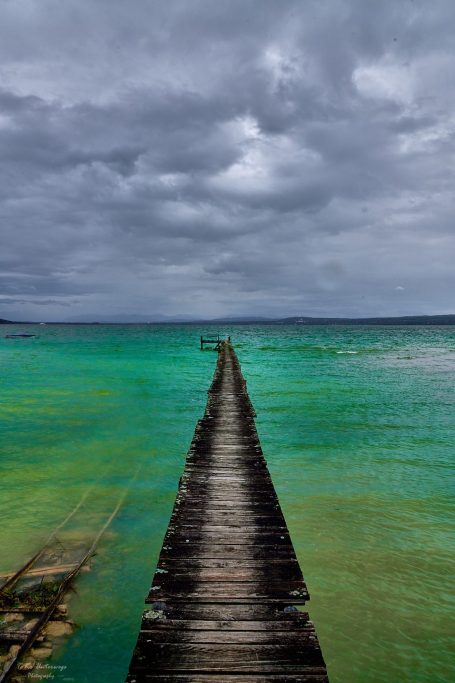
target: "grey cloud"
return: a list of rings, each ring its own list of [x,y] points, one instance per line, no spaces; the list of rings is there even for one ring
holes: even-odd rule
[[[81,314],[130,312],[148,317],[158,314],[362,315],[451,312],[453,241],[453,169],[455,88],[448,77],[454,67],[453,26],[455,7],[449,0],[367,3],[362,0],[335,0],[331,3],[267,0],[136,2],[133,8],[118,0],[5,3],[0,30],[0,232],[0,305],[30,318],[43,304],[50,318],[60,318],[62,302]]]
[[[4,298],[0,298],[0,305],[10,305],[23,304],[35,306],[58,306],[69,307],[75,304],[79,304],[81,302],[78,300],[66,301],[60,301],[56,299],[42,299],[36,300],[32,299]]]

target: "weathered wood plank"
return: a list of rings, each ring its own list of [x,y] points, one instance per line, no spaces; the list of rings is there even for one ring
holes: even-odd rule
[[[263,500],[257,501],[245,499],[240,500],[238,499],[233,500],[226,496],[220,499],[202,498],[189,498],[187,499],[179,498],[176,504],[175,509],[183,510],[184,509],[190,512],[193,510],[204,511],[204,508],[208,516],[212,510],[223,510],[230,513],[238,513],[253,512],[257,514],[265,513],[282,515],[278,502],[274,501],[265,501]]]
[[[286,539],[290,539],[289,534],[285,525],[278,525],[280,520],[276,520],[273,526],[268,523],[264,524],[246,524],[241,522],[237,524],[214,524],[212,519],[207,520],[198,524],[189,523],[185,520],[179,521],[169,527],[169,535],[173,535],[180,534],[184,535],[191,534],[195,535],[204,534],[212,534],[217,536],[230,536],[231,534],[240,535],[245,538],[249,538],[252,534],[255,538],[258,534],[273,537],[277,536],[281,540]]]
[[[166,674],[143,672],[128,675],[125,683],[147,683],[150,681],[156,681],[160,683],[328,683],[328,678],[325,672],[325,667],[313,668],[308,667],[303,674],[287,674],[283,676],[279,674],[269,675],[254,675],[253,677],[248,675],[216,675],[204,673],[188,674],[176,674],[174,673],[170,676]]]
[[[269,524],[278,521],[280,526],[285,526],[285,522],[284,518],[278,511],[271,508],[263,510],[234,510],[215,508],[207,508],[206,510],[189,506],[179,506],[174,512],[171,519],[172,523],[177,517],[179,520],[184,509],[187,514],[191,513],[191,524],[208,521],[216,525],[222,524],[230,522],[230,526],[237,526],[243,524],[248,525],[252,524],[257,525]]]
[[[220,583],[210,581],[204,582],[182,582],[158,584],[151,589],[145,602],[154,602],[158,600],[168,600],[211,603],[223,603],[234,599],[237,603],[264,602],[277,602],[287,605],[291,603],[297,605],[305,605],[308,600],[308,594],[305,588],[298,583],[285,585],[269,583],[263,584],[255,582],[241,582],[227,581]]]
[[[290,546],[290,538],[288,533],[279,531],[273,532],[259,529],[252,531],[242,531],[242,529],[237,527],[228,527],[223,531],[214,532],[194,529],[173,529],[168,532],[165,537],[165,541],[175,545],[182,545],[186,543],[225,544],[231,545],[232,544],[248,546],[254,544],[262,546],[281,546],[285,545]]]
[[[300,613],[300,619],[286,620],[279,620],[275,619],[266,621],[249,621],[237,620],[233,621],[223,620],[169,619],[160,621],[143,616],[142,632],[154,630],[164,631],[175,630],[194,631],[192,630],[213,631],[238,631],[242,633],[245,631],[264,631],[281,633],[289,631],[298,632],[302,629],[311,628],[314,632],[314,627],[308,617],[308,613]]]
[[[195,524],[184,523],[180,521],[179,516],[174,516],[171,518],[172,528],[172,533],[182,533],[184,536],[186,531],[192,532],[209,533],[215,534],[220,533],[225,535],[231,532],[238,535],[243,533],[246,539],[247,534],[268,534],[287,535],[287,527],[282,519],[275,519],[271,516],[246,515],[238,516],[235,512],[231,517],[213,512],[209,517],[199,514],[194,514],[191,520]],[[200,529],[197,528],[197,524],[200,524]]]
[[[308,626],[304,628],[281,631],[258,630],[234,631],[212,629],[208,630],[196,629],[184,629],[180,628],[170,630],[152,629],[142,629],[137,644],[151,643],[156,644],[180,644],[229,645],[237,644],[242,645],[282,645],[299,647],[306,644],[312,648],[315,637],[314,627]]]
[[[307,665],[322,665],[323,661],[320,651],[313,643],[307,645],[304,639],[299,645],[291,644],[217,644],[205,643],[191,644],[183,643],[173,644],[148,642],[141,634],[135,651],[136,669],[154,667],[163,670],[174,670],[189,671],[193,670],[213,672],[230,672],[247,673],[282,672],[284,666],[297,669],[302,668],[302,660]]]
[[[297,622],[305,613],[300,611],[293,607],[265,602],[261,603],[244,604],[231,602],[222,604],[206,604],[176,603],[160,601],[151,602],[149,609],[145,611],[144,615],[153,615],[153,621],[172,619],[197,620],[214,620],[232,623],[236,621],[250,621]]]
[[[275,558],[285,559],[289,557],[295,560],[295,554],[292,547],[288,545],[248,545],[231,543],[229,544],[220,544],[203,542],[183,544],[173,544],[171,540],[167,545],[163,545],[160,555],[160,560],[178,557],[183,558],[223,558],[230,559],[234,558],[245,559],[262,559],[266,564],[271,554]]]
[[[204,582],[219,582],[256,581],[260,583],[270,582],[274,583],[281,582],[282,585],[286,585],[290,582],[304,581],[298,564],[295,563],[291,571],[287,563],[264,568],[250,567],[240,567],[224,566],[219,568],[207,567],[196,567],[189,565],[172,566],[167,569],[160,567],[155,577],[156,582],[160,582],[163,577],[171,577],[178,582],[189,580]],[[169,572],[164,574],[161,572]],[[160,585],[164,585],[162,581]]]
[[[288,570],[291,575],[294,571],[301,576],[301,570],[298,562],[295,558],[291,559],[287,556],[284,558],[273,558],[268,560],[266,566],[263,559],[229,558],[225,558],[219,559],[198,557],[185,559],[179,557],[175,557],[159,561],[158,568],[164,569],[170,572],[177,572],[187,568],[200,569],[237,569],[252,568],[259,571],[272,572],[276,570],[281,571]]]

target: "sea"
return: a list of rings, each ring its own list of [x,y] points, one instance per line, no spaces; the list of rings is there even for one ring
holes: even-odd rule
[[[52,658],[41,665],[54,681],[78,683],[122,683],[125,678],[160,549],[197,419],[203,414],[217,353],[199,350],[200,334],[231,335],[256,412],[259,436],[311,597],[306,608],[315,624],[332,683],[448,683],[453,681],[453,542],[450,537],[453,506],[455,327],[256,325],[205,327],[190,325],[27,325],[36,338],[5,339],[4,334],[23,331],[25,326],[3,325],[0,329],[0,572],[8,572],[23,564],[82,499],[84,504],[70,522],[72,535],[91,540],[120,500],[122,507],[101,540],[89,571],[81,574],[67,600],[71,619],[78,624],[74,634],[56,643]]]

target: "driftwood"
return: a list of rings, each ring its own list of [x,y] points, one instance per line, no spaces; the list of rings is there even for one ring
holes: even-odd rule
[[[36,567],[32,568],[25,572],[27,577],[37,577],[66,573],[76,567],[77,565],[75,562],[70,564],[51,565],[44,567]],[[9,579],[15,576],[15,573],[8,573],[4,574],[0,574],[0,579]]]
[[[6,663],[3,671],[0,675],[0,683],[4,683],[15,670],[20,659],[24,655],[37,639],[41,632],[48,622],[75,578],[94,553],[101,538],[114,519],[120,509],[126,495],[126,491],[121,497],[113,511],[95,538],[89,549],[82,558],[64,577],[61,582],[57,592],[51,602],[40,615],[37,622],[27,634],[26,638],[22,642],[17,653]],[[27,572],[22,568],[21,575]],[[36,555],[40,556],[44,550],[42,550]],[[26,564],[30,567],[30,561]],[[29,611],[35,611],[33,608]]]
[[[88,495],[89,491],[88,491],[83,494],[83,496],[75,507],[50,535],[45,543],[39,551],[31,558],[18,570],[14,573],[8,576],[6,581],[0,588],[0,597],[6,595],[8,591],[10,591],[25,574],[30,574],[29,570],[45,552],[50,542],[54,539],[57,534],[76,513],[85,501]]]

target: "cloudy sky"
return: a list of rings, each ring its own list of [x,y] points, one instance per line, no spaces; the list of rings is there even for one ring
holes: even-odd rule
[[[0,0],[0,317],[12,319],[61,320],[139,315],[148,320],[160,315],[218,316],[223,315],[385,315],[454,312],[455,272],[454,262],[455,2],[448,0],[73,0]]]

